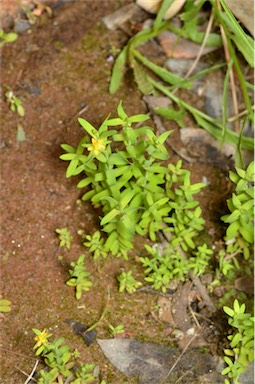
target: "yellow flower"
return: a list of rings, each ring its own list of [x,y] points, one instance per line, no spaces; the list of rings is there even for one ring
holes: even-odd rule
[[[45,329],[38,335],[33,339],[37,342],[34,348],[35,350],[35,348],[39,348],[40,347],[48,342],[47,338],[52,335],[48,334],[50,333],[47,333]]]
[[[96,157],[102,150],[104,150],[106,147],[104,143],[104,139],[98,139],[92,138],[92,145],[88,147],[88,151],[93,151]]]

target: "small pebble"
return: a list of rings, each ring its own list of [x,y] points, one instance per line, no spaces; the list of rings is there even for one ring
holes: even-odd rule
[[[16,20],[15,25],[15,31],[18,33],[23,33],[31,28],[31,25],[28,20],[27,20],[19,19],[21,20]]]

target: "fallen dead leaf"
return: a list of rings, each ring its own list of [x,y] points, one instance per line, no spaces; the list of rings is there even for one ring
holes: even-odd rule
[[[183,38],[179,38],[174,32],[166,31],[162,33],[156,38],[159,40],[161,46],[168,57],[179,58],[185,58],[187,59],[196,58],[200,50],[201,45],[192,42]],[[204,55],[217,49],[217,47],[205,47],[202,53]]]
[[[166,297],[160,296],[158,300],[159,312],[159,320],[160,320],[169,324],[173,326],[175,325],[174,320],[172,314],[172,308],[171,301],[170,299]]]

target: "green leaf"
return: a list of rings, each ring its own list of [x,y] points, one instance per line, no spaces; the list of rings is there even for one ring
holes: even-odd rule
[[[145,114],[138,114],[133,116],[132,116],[128,118],[129,123],[136,123],[145,121],[149,119],[149,116]]]
[[[235,334],[235,335],[231,341],[231,347],[233,348],[237,346],[241,340],[242,339],[242,335],[239,333]]]
[[[221,124],[214,119],[197,109],[192,106],[176,96],[171,92],[164,86],[157,82],[152,78],[148,77],[149,81],[152,83],[155,88],[160,90],[164,94],[178,104],[176,105],[182,106],[191,113],[197,122],[199,126],[205,129],[214,137],[220,141],[222,140],[222,136],[223,128]],[[239,141],[239,135],[235,132],[231,131],[230,129],[226,129],[225,141],[226,141],[233,145],[237,146]],[[244,136],[242,139],[241,148],[251,150],[253,151],[254,145],[254,139],[249,137]]]
[[[67,160],[67,161],[75,159],[77,156],[77,154],[75,153],[68,153],[60,155],[60,159],[63,160]]]
[[[224,312],[230,316],[231,317],[233,317],[235,313],[234,310],[226,306],[223,306],[223,308]]]
[[[11,302],[9,300],[5,299],[0,299],[0,312],[2,312],[6,313],[11,311]]]
[[[164,0],[162,3],[160,8],[158,12],[155,20],[153,26],[153,31],[157,31],[160,27],[162,23],[164,17],[168,9],[173,2],[175,0]]]
[[[237,235],[239,228],[240,225],[238,221],[235,221],[229,225],[226,231],[227,238],[230,239],[234,238]],[[227,217],[227,216],[228,215],[224,216]]]
[[[134,73],[135,80],[140,91],[145,95],[146,95],[150,94],[153,90],[153,85],[149,82],[147,73],[145,71],[142,65],[139,63],[134,59],[132,61],[132,66]]]
[[[75,148],[70,145],[65,144],[61,144],[61,148],[65,150],[66,152],[70,153],[74,153],[76,152]]]
[[[253,244],[254,240],[253,232],[253,228],[251,228],[251,231],[247,231],[247,230],[241,227],[240,229],[239,227],[239,230],[242,236],[248,243]]]
[[[16,33],[12,32],[8,33],[5,33],[4,35],[4,39],[6,43],[10,43],[16,41],[18,37],[18,35]]]
[[[19,123],[17,127],[16,141],[18,142],[22,142],[26,140],[26,136],[25,132],[23,128]]]
[[[116,209],[112,209],[109,213],[104,216],[100,223],[101,226],[103,226],[108,223],[112,221],[118,214],[119,216],[120,211]]]
[[[155,64],[144,56],[139,52],[136,50],[134,50],[133,53],[136,58],[144,65],[156,74],[156,75],[169,84],[172,85],[178,86],[180,88],[191,88],[193,83],[189,80],[185,80],[182,78],[172,73],[166,69],[162,67]]]
[[[110,126],[115,126],[122,125],[122,127],[125,123],[125,121],[120,118],[113,118],[115,119],[110,119],[107,121],[107,125]]]
[[[17,114],[18,112],[19,116],[24,117],[25,113],[25,111],[24,107],[20,104],[18,104],[17,107]]]
[[[93,182],[93,178],[91,177],[87,177],[83,179],[77,184],[77,188],[83,188],[92,183]]]
[[[86,132],[92,136],[92,137],[97,138],[97,130],[86,120],[82,118],[78,118],[78,120],[80,124],[85,130]]]
[[[163,117],[169,120],[173,120],[174,121],[178,124],[180,128],[184,128],[185,126],[184,122],[185,112],[184,108],[181,106],[179,110],[174,109],[174,107],[170,105],[171,106],[165,107],[167,108],[160,107],[154,108],[155,111],[158,115]]]
[[[112,74],[110,82],[109,90],[110,94],[113,94],[119,89],[124,73],[127,59],[128,47],[129,46],[125,46],[117,58],[113,67]]]
[[[236,210],[229,215],[227,215],[227,216],[223,221],[226,223],[231,223],[235,222],[239,218],[241,214],[239,210],[236,209]]]
[[[108,159],[108,164],[120,166],[120,165],[124,165],[128,164],[128,160],[123,156],[119,153],[113,153]]]
[[[224,21],[227,27],[234,34],[230,34],[230,38],[231,38],[238,49],[243,55],[248,64],[254,69],[254,40],[250,36],[245,33],[243,29],[239,24],[226,4],[224,0],[220,0],[222,6],[225,12],[226,13],[220,12],[220,16]]]
[[[76,158],[72,160],[68,166],[67,170],[66,171],[66,178],[67,178],[71,177],[74,173],[76,168],[77,167],[79,162],[77,158]]]

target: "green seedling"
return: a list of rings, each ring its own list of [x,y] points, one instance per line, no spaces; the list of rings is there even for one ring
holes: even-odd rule
[[[122,292],[127,291],[128,293],[132,293],[136,292],[137,288],[138,288],[143,285],[142,284],[142,283],[136,280],[135,279],[133,276],[133,272],[131,271],[127,271],[129,272],[122,272],[117,278],[117,279],[119,283],[119,292]]]
[[[109,329],[112,336],[114,337],[116,336],[124,333],[124,326],[121,324],[115,327],[110,324],[109,325]]]
[[[221,219],[229,225],[226,231],[225,242],[232,244],[234,241],[236,249],[241,248],[245,259],[249,259],[250,253],[249,249],[254,240],[253,226],[254,218],[254,187],[253,183],[254,179],[254,162],[251,162],[245,171],[240,168],[236,168],[236,173],[230,171],[230,180],[236,185],[235,192],[227,202],[230,214],[224,215]]]
[[[4,29],[0,29],[0,48],[1,48],[7,43],[11,43],[17,40],[18,36],[15,32],[6,33],[2,30]]]
[[[131,126],[135,123],[141,123],[148,119],[147,115],[142,114],[128,117],[120,102],[118,108],[118,117],[111,119],[107,118],[97,130],[89,122],[83,119],[78,120],[87,133],[76,148],[65,144],[61,146],[67,153],[60,156],[61,159],[70,161],[66,174],[66,178],[84,172],[86,176],[78,184],[78,188],[87,188],[87,192],[83,195],[82,200],[90,200],[95,207],[101,207],[103,214],[100,222],[101,230],[107,233],[107,238],[105,242],[101,241],[98,233],[88,238],[87,246],[94,250],[98,249],[97,255],[109,253],[127,258],[127,252],[133,248],[133,239],[135,234],[148,236],[155,242],[158,231],[170,231],[176,242],[185,248],[194,246],[192,238],[203,229],[204,221],[201,217],[201,210],[192,196],[200,191],[204,184],[200,183],[191,185],[189,171],[183,170],[181,160],[175,165],[163,166],[162,162],[168,159],[168,153],[164,144],[171,133],[171,130],[157,136],[151,127],[145,125],[135,129]]]
[[[14,91],[8,90],[5,94],[5,96],[7,101],[10,105],[10,110],[14,112],[17,112],[19,116],[23,117],[25,114],[25,110],[22,103],[21,99],[15,96],[13,92]]]
[[[62,247],[67,247],[65,248],[70,249],[71,247],[71,242],[73,238],[68,228],[64,227],[65,228],[59,228],[55,230],[55,231],[58,235],[60,241],[59,246]]]
[[[225,306],[223,307],[224,311],[229,317],[228,321],[231,326],[236,331],[227,337],[230,341],[230,348],[224,350],[225,354],[224,360],[227,365],[227,367],[222,371],[222,375],[227,375],[229,379],[225,379],[225,384],[238,384],[238,379],[241,373],[245,371],[249,363],[251,363],[254,359],[254,317],[251,316],[251,314],[245,312],[245,303],[241,304],[236,300],[235,300],[232,308]]]
[[[197,247],[197,249],[193,251],[191,256],[189,256],[173,241],[169,243],[169,248],[161,249],[157,246],[152,247],[147,245],[145,247],[149,255],[146,257],[140,257],[140,261],[145,269],[144,271],[145,275],[145,281],[150,283],[153,289],[162,290],[162,292],[166,292],[168,286],[173,279],[178,279],[183,281],[189,277],[189,273],[191,272],[196,275],[204,273],[209,264],[210,257],[213,253],[212,249],[208,249],[206,244]]]
[[[75,287],[76,289],[76,299],[78,300],[81,298],[83,291],[88,292],[91,286],[92,286],[92,282],[90,280],[91,273],[87,272],[84,263],[85,255],[81,255],[76,262],[71,262],[70,264],[72,268],[69,271],[71,278],[65,283],[69,286]]]
[[[84,384],[94,382],[98,379],[98,375],[96,372],[96,368],[94,364],[88,364],[84,363],[80,364],[75,361],[79,358],[80,354],[77,350],[71,351],[71,347],[68,345],[63,345],[65,339],[62,337],[55,339],[53,342],[49,341],[52,335],[46,332],[46,330],[41,331],[37,329],[33,329],[33,331],[36,335],[35,339],[36,343],[34,347],[36,350],[36,356],[42,356],[46,365],[51,370],[40,370],[38,373],[39,377],[37,383],[43,384],[56,383],[63,384],[67,382],[74,384]]]
[[[0,312],[6,313],[11,311],[11,302],[9,300],[5,299],[0,299]]]
[[[80,364],[75,373],[76,378],[70,382],[73,384],[83,384],[88,383],[95,382],[95,364]]]
[[[100,231],[96,231],[92,236],[88,235],[86,237],[87,241],[83,243],[84,247],[85,245],[93,255],[94,259],[97,259],[101,257],[105,258],[107,257],[107,253],[105,250],[104,244],[104,240],[105,239],[101,238],[101,234]]]

